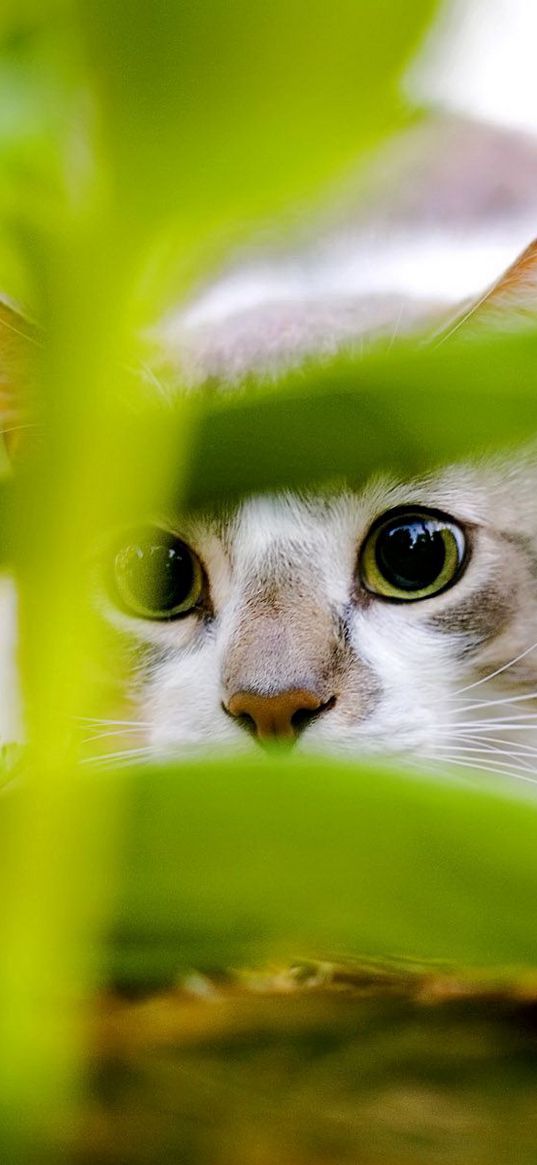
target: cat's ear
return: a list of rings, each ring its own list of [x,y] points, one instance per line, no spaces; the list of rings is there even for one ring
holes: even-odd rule
[[[16,453],[23,433],[27,425],[28,391],[32,352],[39,340],[37,330],[20,312],[5,299],[0,296],[0,433],[10,456]]]
[[[477,300],[469,302],[445,325],[440,334],[440,340],[456,334],[472,334],[484,329],[508,331],[537,326],[537,239],[535,239],[515,260],[498,280],[493,283]]]

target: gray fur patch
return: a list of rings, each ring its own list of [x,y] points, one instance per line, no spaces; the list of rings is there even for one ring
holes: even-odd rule
[[[460,635],[465,641],[465,648],[477,646],[498,636],[504,631],[514,612],[512,597],[491,586],[474,595],[467,597],[451,608],[431,617],[427,623],[430,627],[446,633]]]

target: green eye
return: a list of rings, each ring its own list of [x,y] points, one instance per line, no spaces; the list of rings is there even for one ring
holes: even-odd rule
[[[456,581],[463,565],[466,553],[466,540],[461,527],[448,517],[434,512],[417,509],[408,509],[390,513],[375,524],[366,539],[361,553],[360,572],[363,585],[372,593],[397,601],[413,601],[430,597],[446,589]]]
[[[203,589],[203,574],[199,559],[187,545],[172,534],[157,528],[150,528],[142,531],[138,531],[116,551],[112,566],[112,588],[117,602],[128,613],[152,620],[170,620],[178,618],[192,611],[198,603]]]

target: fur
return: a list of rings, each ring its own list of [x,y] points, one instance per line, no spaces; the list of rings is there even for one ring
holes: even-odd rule
[[[299,751],[327,751],[357,758],[376,754],[458,764],[466,761],[526,779],[531,747],[537,748],[537,721],[532,700],[516,702],[537,688],[537,650],[512,663],[537,641],[537,515],[534,500],[537,483],[537,465],[530,455],[515,465],[498,462],[452,469],[431,479],[406,483],[377,479],[361,493],[342,492],[332,497],[290,495],[249,500],[227,515],[187,525],[168,519],[167,526],[186,539],[201,557],[209,583],[211,612],[208,617],[195,613],[170,623],[158,624],[121,614],[101,595],[102,606],[120,633],[138,640],[137,677],[131,693],[134,721],[141,720],[139,747],[166,758],[194,750],[249,752],[259,745],[224,709],[235,692],[245,690],[269,695],[285,689],[313,689],[330,707],[304,728],[295,745]],[[401,503],[442,509],[463,524],[470,543],[469,562],[458,582],[442,593],[416,603],[391,603],[364,590],[356,574],[360,547],[372,521]],[[505,667],[497,678],[484,678]]]

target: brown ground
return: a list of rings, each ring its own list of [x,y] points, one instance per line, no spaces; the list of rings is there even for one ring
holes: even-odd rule
[[[231,977],[217,982],[195,975],[174,989],[135,998],[111,993],[100,999],[94,1026],[94,1047],[90,1075],[91,1100],[74,1155],[76,1165],[376,1165],[534,1165],[537,1161],[537,992],[534,979],[514,980],[500,985],[477,979],[462,981],[434,969],[318,966]]]

